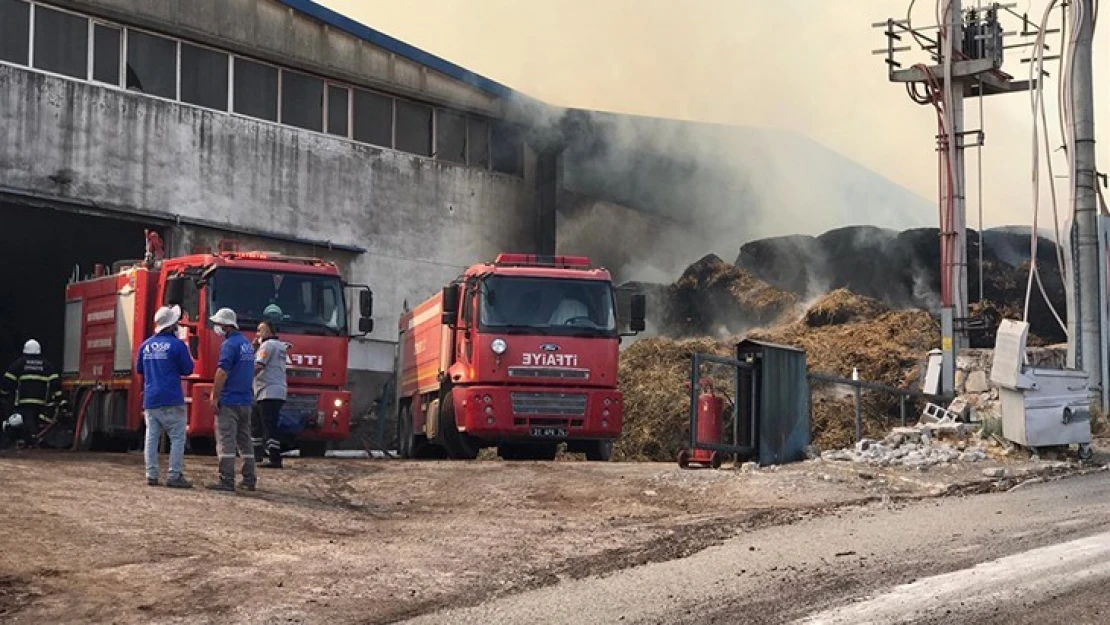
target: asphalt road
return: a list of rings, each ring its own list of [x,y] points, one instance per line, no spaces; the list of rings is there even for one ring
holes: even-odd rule
[[[476,607],[431,614],[409,621],[414,624],[477,623],[581,624],[586,623],[722,625],[778,623],[823,624],[860,623],[1110,623],[1110,602],[1105,587],[1110,578],[1110,474],[1099,473],[1051,483],[1021,486],[1010,492],[900,504],[879,504],[752,532],[684,559],[630,569],[606,577],[570,580],[539,590],[506,597]]]

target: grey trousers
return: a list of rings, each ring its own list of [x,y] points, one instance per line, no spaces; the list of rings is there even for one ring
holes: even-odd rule
[[[252,406],[230,406],[220,405],[216,420],[217,440],[217,453],[219,460],[219,471],[221,483],[234,485],[235,475],[235,461],[237,453],[243,460],[242,472],[244,485],[255,486],[257,479],[251,427]]]

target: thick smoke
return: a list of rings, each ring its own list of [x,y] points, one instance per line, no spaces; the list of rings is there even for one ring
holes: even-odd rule
[[[560,252],[586,254],[602,260],[624,280],[657,280],[661,273],[674,279],[691,262],[710,252],[731,259],[743,243],[765,237],[792,234],[817,234],[834,227],[865,222],[898,229],[923,224],[932,213],[926,201],[857,164],[809,140],[786,132],[575,110],[558,110],[536,105],[527,110],[533,146],[561,146],[562,197],[558,219]]]

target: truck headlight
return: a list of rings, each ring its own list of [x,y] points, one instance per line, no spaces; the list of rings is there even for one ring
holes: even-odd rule
[[[334,401],[334,407],[339,408],[343,406],[343,400],[340,398],[336,398]]]
[[[491,349],[496,355],[500,355],[504,354],[507,350],[507,344],[505,340],[498,338],[492,341],[490,345]]]

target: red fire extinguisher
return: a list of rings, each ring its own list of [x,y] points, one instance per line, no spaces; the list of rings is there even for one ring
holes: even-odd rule
[[[719,445],[722,441],[723,417],[725,406],[725,398],[715,392],[714,386],[711,379],[702,379],[701,384],[701,392],[698,397],[697,422],[697,443]],[[684,469],[691,465],[710,466],[715,469],[719,468],[723,461],[723,456],[720,452],[701,449],[696,447],[692,450],[684,450],[679,454],[678,461],[679,466]]]

